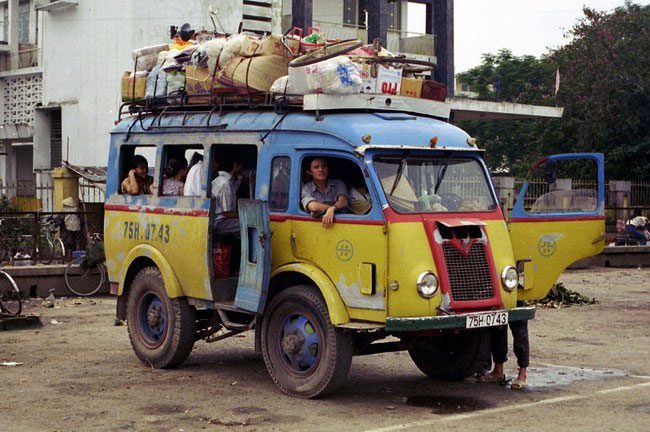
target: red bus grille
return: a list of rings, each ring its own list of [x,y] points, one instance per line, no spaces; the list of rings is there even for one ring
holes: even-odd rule
[[[494,294],[490,269],[484,244],[477,242],[471,247],[469,255],[465,257],[452,245],[444,242],[442,246],[448,274],[452,297],[455,301],[463,301],[480,300],[492,298]]]

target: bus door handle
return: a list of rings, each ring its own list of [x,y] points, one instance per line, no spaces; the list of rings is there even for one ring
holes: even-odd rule
[[[292,232],[290,239],[292,254],[295,256],[297,256],[296,251],[296,234]]]

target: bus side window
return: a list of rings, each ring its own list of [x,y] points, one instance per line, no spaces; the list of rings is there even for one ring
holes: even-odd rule
[[[305,157],[302,162],[300,206],[301,210],[308,211],[304,207],[309,199],[303,196],[309,189],[313,189],[312,177],[309,173],[312,164],[316,159],[320,159],[327,166],[328,172],[327,180],[343,182],[348,199],[347,208],[341,210],[340,213],[355,215],[361,215],[368,214],[372,208],[372,202],[369,191],[362,172],[359,166],[352,161],[347,159],[335,157],[326,157],[318,155]],[[331,204],[336,200],[336,196],[330,196],[326,198],[326,204]],[[322,197],[319,195],[314,197],[317,202]],[[315,188],[311,193],[316,193]]]
[[[162,187],[160,190],[160,195],[167,196],[179,196],[184,195],[184,189],[190,167],[197,163],[199,158],[202,157],[203,149],[202,145],[168,145],[163,148],[161,176],[162,176]]]
[[[155,170],[156,150],[155,146],[142,146],[140,147],[123,147],[120,160],[122,177],[119,192],[120,194],[129,195],[147,195],[153,193],[154,186],[154,179],[153,174]]]
[[[269,209],[272,211],[286,211],[288,207],[288,202],[290,179],[290,161],[289,157],[283,156],[278,157],[274,157],[271,166],[271,176],[269,196]]]

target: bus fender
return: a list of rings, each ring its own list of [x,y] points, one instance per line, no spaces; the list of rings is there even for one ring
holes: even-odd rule
[[[300,273],[314,282],[314,283],[321,293],[327,305],[331,323],[336,326],[350,322],[348,311],[335,285],[323,271],[313,266],[303,263],[295,263],[282,266],[271,273],[271,281],[276,276],[286,272]]]
[[[184,295],[179,283],[171,267],[163,255],[155,248],[147,244],[141,244],[131,250],[124,260],[121,269],[119,280],[118,297],[123,294],[126,282],[127,275],[136,260],[141,258],[145,258],[152,262],[161,272],[166,292],[169,298],[176,298]]]

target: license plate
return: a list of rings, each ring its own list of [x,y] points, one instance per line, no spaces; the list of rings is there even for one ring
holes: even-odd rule
[[[504,325],[508,323],[508,312],[504,311],[499,312],[493,312],[467,315],[466,322],[466,328],[476,328],[497,326]]]

